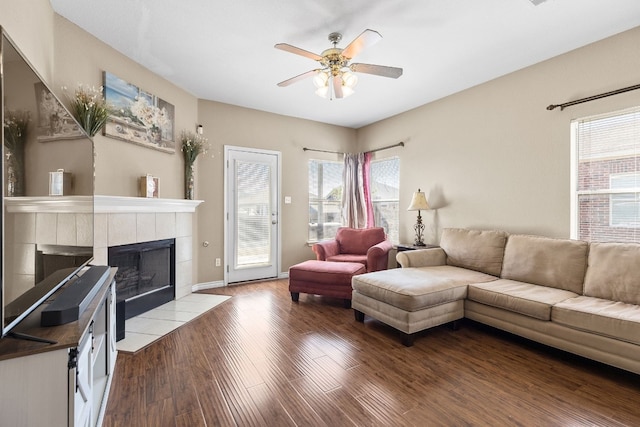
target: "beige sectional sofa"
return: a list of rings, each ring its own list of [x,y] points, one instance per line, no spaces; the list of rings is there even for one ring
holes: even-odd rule
[[[439,248],[397,253],[397,260],[403,268],[370,273],[354,276],[352,302],[357,320],[363,321],[365,313],[404,332],[404,344],[411,345],[416,332],[465,317],[564,350],[640,374],[640,244],[599,243],[511,234],[505,232],[458,229],[444,229]]]

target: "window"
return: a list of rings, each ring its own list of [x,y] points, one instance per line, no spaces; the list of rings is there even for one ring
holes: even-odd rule
[[[589,241],[597,241],[640,242],[640,107],[606,115],[577,120],[572,123],[572,131],[574,152],[573,161],[573,184],[574,196],[572,222],[572,237]]]
[[[343,187],[342,181],[343,167],[343,162],[316,160],[309,160],[309,220],[308,239],[310,242],[317,241],[334,237],[338,227],[342,226],[341,219],[341,203]]]
[[[629,227],[640,228],[640,172],[635,173],[613,174],[610,178],[611,182],[610,186],[612,190],[625,190],[630,192],[615,193],[610,196],[610,225],[613,227]]]
[[[399,157],[390,158],[372,161],[370,169],[371,197],[374,211],[375,225],[384,228],[391,242],[395,243],[399,243]]]
[[[309,218],[308,241],[312,242],[335,237],[338,227],[342,226],[342,208],[341,204],[343,187],[343,163],[334,161],[309,160]],[[373,206],[375,225],[384,228],[391,242],[397,243],[399,239],[399,157],[394,157],[372,161],[370,169],[371,196]]]

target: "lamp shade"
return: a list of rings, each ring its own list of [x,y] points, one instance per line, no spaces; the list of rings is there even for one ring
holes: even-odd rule
[[[426,210],[430,209],[427,201],[425,193],[420,191],[418,188],[418,192],[414,192],[411,203],[407,210],[411,211],[415,211]]]

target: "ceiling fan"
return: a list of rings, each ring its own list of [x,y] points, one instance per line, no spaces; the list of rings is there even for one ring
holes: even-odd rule
[[[357,76],[353,73],[363,73],[393,78],[399,78],[403,72],[402,68],[360,63],[349,64],[349,61],[365,48],[374,44],[381,40],[382,36],[376,31],[367,29],[343,49],[336,47],[342,38],[342,34],[335,32],[329,33],[328,40],[333,43],[333,47],[325,50],[319,55],[285,43],[278,43],[274,47],[278,49],[306,57],[319,62],[323,68],[314,69],[278,83],[279,87],[285,87],[304,79],[314,76],[314,83],[317,88],[316,94],[325,98],[344,98],[353,93],[353,89],[357,83]]]

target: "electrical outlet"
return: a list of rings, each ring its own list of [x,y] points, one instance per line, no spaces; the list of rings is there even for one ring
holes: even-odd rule
[[[215,261],[215,263],[216,267],[220,267],[221,265],[221,260],[220,258],[216,258]]]

